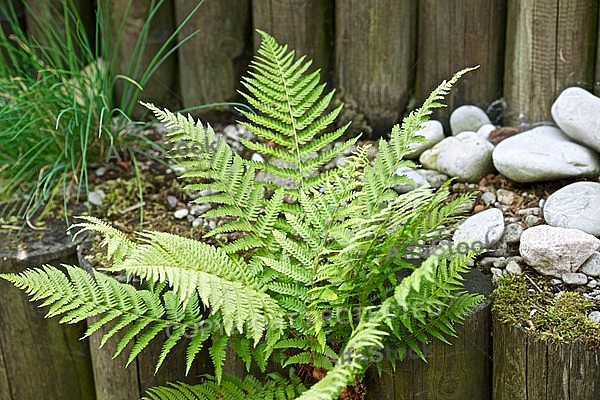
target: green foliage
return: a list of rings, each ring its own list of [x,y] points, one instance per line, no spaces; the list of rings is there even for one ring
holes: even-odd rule
[[[142,136],[125,128],[143,88],[165,58],[184,42],[176,43],[177,33],[188,19],[180,25],[144,69],[140,71],[152,18],[163,8],[164,0],[153,1],[130,59],[128,75],[117,74],[118,49],[123,29],[123,23],[112,37],[108,15],[108,1],[97,1],[95,26],[88,32],[85,17],[79,14],[77,0],[60,0],[56,8],[46,2],[38,2],[39,12],[27,11],[38,36],[33,37],[20,26],[18,14],[11,1],[0,4],[0,14],[7,18],[11,35],[0,30],[0,49],[7,60],[0,63],[0,182],[1,187],[0,202],[9,202],[0,211],[0,218],[15,223],[22,218],[31,219],[46,207],[59,192],[66,198],[74,192],[77,196],[87,191],[88,185],[87,169],[90,162],[103,160],[110,148],[126,148],[144,140]],[[123,93],[117,101],[115,92],[116,84],[124,85]],[[131,10],[133,0],[129,0],[127,11],[122,17],[123,22]],[[198,11],[201,1],[189,16]]]
[[[434,338],[445,340],[454,334],[453,324],[462,320],[482,298],[462,291],[462,276],[474,254],[433,256],[416,265],[408,262],[402,254],[390,253],[405,243],[432,240],[457,221],[457,211],[467,197],[448,201],[447,185],[436,191],[427,185],[398,196],[392,186],[411,181],[394,173],[399,166],[411,164],[403,159],[421,124],[464,71],[438,87],[425,102],[424,108],[412,113],[391,132],[390,141],[380,141],[380,152],[371,163],[368,146],[358,146],[342,166],[324,172],[321,168],[356,143],[357,138],[332,146],[346,129],[329,129],[340,110],[327,111],[333,93],[323,95],[324,86],[318,83],[318,73],[307,73],[310,63],[278,44],[267,33],[259,32],[263,40],[247,79],[245,96],[257,113],[246,113],[246,125],[260,137],[256,143],[244,142],[245,146],[266,156],[271,162],[258,163],[241,158],[208,127],[187,117],[147,104],[159,120],[173,128],[170,139],[201,150],[201,155],[176,153],[171,155],[191,191],[210,189],[213,194],[196,200],[214,206],[205,216],[222,218],[225,223],[206,234],[223,242],[218,247],[160,232],[144,232],[133,243],[98,219],[88,218],[79,226],[103,234],[114,263],[107,271],[122,272],[146,281],[151,289],[139,292],[153,299],[154,308],[142,308],[141,316],[152,311],[155,321],[146,325],[136,319],[129,327],[122,326],[127,341],[141,334],[144,341],[159,334],[154,328],[164,322],[176,327],[169,346],[165,345],[158,364],[178,339],[203,318],[211,318],[223,331],[201,329],[188,346],[188,369],[201,344],[209,337],[213,340],[209,352],[215,366],[215,376],[198,385],[177,384],[148,391],[151,399],[282,398],[331,399],[363,373],[370,361],[361,356],[366,349],[387,347],[412,349],[422,356],[419,345]],[[55,315],[67,301],[65,321],[89,316],[85,313],[116,313],[127,307],[106,294],[103,287],[120,288],[127,284],[104,284],[112,279],[95,273],[96,284],[69,271],[71,284],[52,270],[52,278],[39,279],[36,272],[2,276],[44,301]],[[293,374],[289,381],[275,374],[262,385],[252,377],[242,381],[222,374],[229,343],[248,369],[255,364],[264,372],[268,360],[290,370],[302,364],[329,370],[325,377],[302,394],[294,391],[298,384]],[[93,310],[74,310],[84,300],[100,302]],[[348,362],[341,362],[335,350],[350,356]]]

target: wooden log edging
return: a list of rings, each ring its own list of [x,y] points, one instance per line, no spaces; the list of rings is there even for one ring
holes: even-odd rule
[[[492,366],[490,333],[491,329],[490,302],[488,297],[492,289],[491,277],[473,269],[467,276],[465,287],[469,292],[485,294],[486,300],[478,306],[466,320],[463,325],[457,326],[457,338],[449,338],[450,346],[438,340],[433,341],[431,345],[422,349],[427,351],[427,362],[410,355],[393,370],[389,364],[384,365],[381,378],[373,366],[366,374],[367,392],[367,400],[435,400],[439,399],[450,400],[491,400],[491,380]]]
[[[493,315],[493,353],[494,357],[493,372],[493,400],[600,400],[600,349],[590,350],[580,340],[569,344],[558,344],[541,341],[520,327],[513,326],[500,322]]]
[[[26,293],[4,280],[0,280],[0,400],[50,399],[72,399],[91,400],[95,399],[91,360],[88,340],[81,340],[86,330],[85,322],[71,325],[62,325],[58,323],[59,317],[45,318],[47,309],[38,308],[39,302],[30,302]],[[0,251],[0,273],[19,273],[28,268],[48,264],[57,266],[62,263],[69,264],[77,264],[76,246],[66,234],[63,222],[54,227],[50,228],[40,240],[27,244],[25,249],[13,249]]]
[[[100,345],[103,335],[109,332],[113,325],[109,324],[104,326],[90,336],[89,341],[95,387],[96,400],[137,399],[144,395],[146,390],[151,387],[177,381],[191,383],[197,383],[200,375],[213,372],[213,366],[206,345],[196,357],[189,374],[185,375],[186,357],[186,346],[185,340],[177,344],[170,352],[160,369],[155,373],[155,367],[161,352],[162,346],[168,336],[168,330],[154,339],[149,344],[127,368],[127,359],[133,344],[129,344],[117,358],[112,359],[118,344],[123,335],[122,330],[106,342],[101,349]],[[92,239],[90,234],[87,239],[80,245],[77,253],[80,266],[90,273],[93,267],[85,257],[90,248]],[[88,319],[88,325],[97,321],[101,316]]]

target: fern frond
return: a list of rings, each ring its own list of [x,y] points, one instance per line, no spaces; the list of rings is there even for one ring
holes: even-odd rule
[[[71,324],[96,316],[100,316],[99,320],[90,325],[84,336],[87,337],[111,322],[115,325],[102,337],[101,346],[120,331],[123,335],[118,344],[114,357],[119,356],[129,343],[134,343],[128,359],[128,364],[156,337],[168,328],[175,330],[184,331],[202,322],[202,316],[197,301],[193,302],[185,309],[174,312],[177,308],[174,294],[168,291],[161,295],[157,292],[146,290],[138,290],[132,286],[95,271],[92,275],[77,267],[64,265],[65,272],[55,267],[47,266],[37,269],[30,269],[18,274],[5,274],[0,277],[12,283],[18,288],[25,290],[32,300],[42,300],[41,307],[49,307],[48,317],[62,315],[59,322]],[[156,367],[158,369],[173,346],[178,343],[183,335],[166,343]]]
[[[107,246],[107,256],[113,260],[113,264],[116,265],[120,264],[131,252],[135,247],[134,243],[130,240],[127,237],[124,233],[119,230],[114,228],[106,222],[95,217],[91,216],[79,216],[75,218],[87,221],[72,225],[69,229],[82,228],[82,229],[76,232],[75,236],[87,231],[94,231],[99,233],[102,235],[103,239],[101,243],[102,246]]]
[[[307,74],[310,64],[303,56],[295,60],[295,53],[287,50],[287,46],[279,45],[271,36],[259,30],[262,40],[258,51],[259,55],[252,62],[250,76],[242,81],[246,91],[241,93],[255,109],[257,113],[240,110],[249,121],[243,123],[247,128],[266,141],[271,141],[275,146],[268,146],[264,143],[241,140],[245,147],[271,158],[283,160],[290,164],[290,168],[278,168],[266,163],[252,164],[258,169],[275,175],[281,178],[288,178],[298,185],[305,187],[316,187],[309,183],[308,179],[318,173],[318,169],[352,146],[356,139],[344,143],[329,150],[320,152],[327,145],[340,138],[346,130],[347,126],[328,133],[324,133],[342,111],[341,106],[329,112],[326,112],[333,97],[333,92],[322,95],[325,85],[319,83],[319,71]]]

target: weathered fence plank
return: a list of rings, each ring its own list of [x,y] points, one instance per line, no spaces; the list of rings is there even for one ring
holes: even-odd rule
[[[38,308],[39,302],[31,303],[25,293],[5,280],[0,280],[0,396],[1,400],[47,399],[69,399],[94,400],[94,386],[88,340],[81,340],[87,328],[84,322],[72,325],[59,325],[59,317],[45,318],[47,308]],[[61,227],[59,235],[57,230],[51,230],[44,237],[26,245],[20,254],[16,249],[0,252],[0,273],[18,273],[28,268],[45,264],[76,263],[75,246]]]
[[[491,342],[490,333],[491,327],[490,300],[486,299],[465,319],[465,323],[456,328],[457,338],[450,338],[451,346],[436,340],[425,349],[427,363],[414,355],[399,363],[395,372],[389,365],[384,366],[381,379],[373,367],[367,373],[367,400],[432,400],[436,399],[453,400],[489,400],[491,396],[490,378],[492,373]],[[491,279],[475,269],[466,277],[466,287],[470,292],[483,294],[488,297],[492,289]]]
[[[172,1],[165,1],[154,15],[150,25],[145,49],[139,48],[138,42],[142,33],[143,27],[150,14],[152,6],[157,2],[150,0],[103,0],[108,8],[108,23],[111,35],[111,43],[117,46],[115,72],[131,78],[138,82],[156,54],[174,31],[174,10]],[[156,103],[161,106],[172,107],[177,103],[176,99],[177,93],[176,55],[174,54],[166,59],[144,86],[139,99]],[[136,91],[135,86],[120,79],[116,89],[116,96],[117,102],[122,99],[127,91]],[[140,107],[136,107],[136,114],[146,113],[147,109]],[[141,50],[144,54],[139,58],[140,62],[133,62]]]
[[[414,65],[414,47],[416,36],[416,1],[374,0],[349,0],[336,2],[336,53],[335,82],[346,105],[363,114],[368,124],[373,128],[375,136],[389,133],[391,126],[400,119],[408,100],[411,78],[411,71]]]
[[[570,399],[585,400],[600,399],[600,350],[587,349],[584,343],[576,341],[571,344],[559,344],[542,342],[520,327],[514,327],[497,321],[494,315],[493,328],[493,352],[494,358],[493,381],[493,400],[566,400]]]
[[[178,50],[181,95],[184,108],[205,105],[211,103],[235,100],[238,96],[236,92],[239,87],[241,72],[249,60],[251,51],[249,44],[251,34],[250,5],[248,0],[221,0],[217,1],[205,1],[200,8],[180,32],[178,37],[180,41],[197,31],[195,35]],[[180,25],[198,3],[187,0],[175,0],[176,23]]]
[[[434,0],[420,0],[419,4],[417,56],[415,89],[417,105],[421,104],[429,94],[442,80],[447,79],[460,69],[480,65],[479,69],[464,76],[444,102],[448,107],[435,111],[434,116],[448,128],[448,117],[452,110],[463,104],[475,104],[485,109],[493,101],[502,97],[502,86],[506,0],[477,1],[463,0],[438,1]]]
[[[278,42],[287,44],[299,54],[305,54],[313,60],[315,66],[321,69],[321,75],[324,80],[330,80],[333,60],[332,48],[333,42],[333,0],[253,0],[252,4],[253,28],[262,30],[275,37]],[[254,41],[255,50],[259,45],[259,37],[255,32]]]
[[[566,87],[576,85],[593,91],[596,35],[598,20],[598,0],[509,0],[508,4],[505,78],[505,95],[508,106],[506,124],[526,124],[539,121],[551,121],[550,108],[557,95]]]

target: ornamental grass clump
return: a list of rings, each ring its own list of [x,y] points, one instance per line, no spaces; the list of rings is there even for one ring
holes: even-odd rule
[[[422,140],[416,132],[467,68],[434,90],[421,109],[414,111],[392,130],[389,140],[380,139],[378,156],[369,162],[369,145],[357,145],[357,138],[341,140],[347,126],[329,130],[342,108],[328,109],[334,92],[324,93],[325,85],[319,82],[319,72],[308,72],[311,63],[261,31],[262,44],[244,81],[244,96],[254,112],[241,111],[246,119],[244,125],[260,138],[253,142],[241,139],[244,146],[274,162],[257,162],[241,158],[209,127],[193,119],[146,104],[156,117],[172,129],[169,140],[202,149],[201,154],[171,154],[190,190],[211,190],[210,194],[195,201],[213,205],[204,217],[219,217],[225,222],[205,235],[220,243],[215,246],[163,232],[141,232],[135,241],[97,218],[85,217],[78,227],[101,233],[113,264],[105,270],[141,279],[147,286],[142,290],[97,271],[90,274],[74,266],[34,268],[19,274],[1,275],[49,309],[48,316],[61,316],[61,323],[73,323],[94,316],[101,317],[87,330],[86,337],[110,322],[115,325],[102,339],[104,343],[118,332],[124,333],[115,353],[128,352],[129,363],[155,338],[167,329],[169,333],[157,362],[157,370],[176,344],[185,342],[188,371],[203,346],[208,346],[215,373],[196,385],[176,383],[148,390],[146,399],[333,399],[359,381],[372,360],[363,355],[382,348],[407,349],[423,357],[420,345],[434,338],[446,341],[454,332],[453,324],[462,320],[482,298],[462,291],[462,278],[475,254],[439,254],[416,264],[401,257],[388,258],[391,248],[432,238],[457,220],[457,212],[469,197],[461,196],[449,202],[447,184],[438,190],[424,186],[399,196],[392,187],[412,183],[407,177],[394,174],[399,167],[414,165],[403,158],[413,142]],[[268,365],[276,365],[279,373],[271,372],[260,379],[250,376],[243,380],[223,373],[228,345],[249,370],[253,366],[266,373]],[[343,165],[326,171],[324,166],[354,145],[356,149]],[[315,384],[305,377],[307,371],[320,378]],[[259,174],[273,179],[256,179]]]
[[[94,32],[86,32],[84,17],[80,15],[76,2],[72,0],[60,0],[55,7],[48,4],[37,4],[43,12],[27,9],[37,36],[32,36],[19,24],[19,15],[12,2],[0,3],[0,14],[6,18],[10,33],[0,30],[0,50],[5,60],[0,63],[0,163],[0,223],[18,225],[40,215],[46,206],[53,206],[52,200],[61,192],[66,203],[69,197],[77,197],[88,192],[88,167],[90,163],[103,161],[110,149],[133,148],[133,144],[147,141],[139,133],[142,129],[126,129],[132,125],[130,117],[143,89],[162,62],[188,39],[176,42],[178,33],[200,6],[200,2],[144,67],[142,62],[147,46],[150,24],[163,5],[165,0],[153,1],[147,18],[143,23],[130,61],[129,75],[117,74],[118,48],[122,38],[125,21],[133,6],[130,0],[118,27],[111,31],[107,1],[97,1]],[[120,98],[116,100],[115,89],[118,84],[125,85]]]

